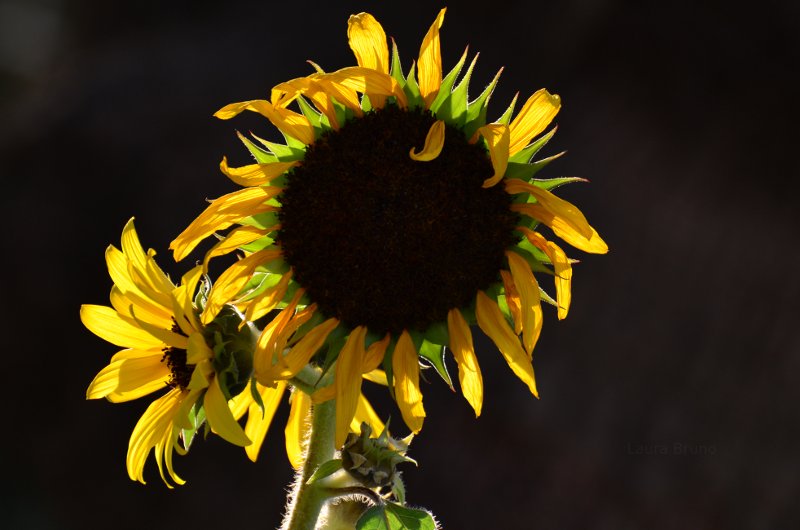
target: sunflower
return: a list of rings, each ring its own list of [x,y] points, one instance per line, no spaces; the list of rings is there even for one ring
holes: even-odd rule
[[[395,43],[390,54],[384,29],[367,12],[349,17],[347,37],[358,64],[328,73],[312,62],[316,72],[275,85],[268,100],[252,100],[226,105],[214,115],[227,120],[246,110],[262,114],[285,136],[285,144],[239,136],[257,163],[233,168],[222,158],[220,171],[243,188],[216,199],[170,244],[177,261],[183,259],[206,237],[231,228],[207,254],[205,261],[240,249],[245,255],[220,276],[200,318],[207,325],[228,303],[239,307],[251,321],[278,310],[257,340],[253,367],[260,385],[274,386],[295,376],[311,361],[335,373],[333,385],[315,390],[313,401],[336,398],[336,444],[340,447],[359,408],[362,377],[386,382],[408,427],[415,433],[421,429],[425,415],[419,383],[420,363],[432,366],[452,386],[445,364],[445,346],[457,362],[462,392],[478,417],[482,406],[483,382],[469,327],[475,324],[492,339],[514,373],[538,397],[531,357],[542,327],[541,299],[556,306],[559,320],[566,317],[571,301],[572,260],[536,229],[543,225],[575,248],[592,253],[605,253],[609,248],[576,206],[552,194],[553,188],[582,178],[534,179],[536,172],[560,155],[531,161],[556,131],[544,132],[561,107],[560,98],[543,89],[534,93],[514,116],[516,98],[498,120],[487,124],[487,104],[501,73],[475,99],[468,100],[468,86],[477,55],[459,80],[468,52],[446,76],[441,69],[440,31],[446,10],[442,8],[422,41],[418,58],[405,75]],[[555,300],[541,290],[533,272],[555,277]]]

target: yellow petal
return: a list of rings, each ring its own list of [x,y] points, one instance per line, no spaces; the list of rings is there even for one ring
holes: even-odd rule
[[[215,377],[212,381],[205,394],[204,402],[204,406],[208,423],[212,430],[228,442],[244,447],[253,443],[247,436],[240,425],[235,420],[219,384],[219,379]]]
[[[336,403],[336,426],[335,447],[340,448],[344,443],[348,433],[350,424],[356,412],[362,382],[361,373],[365,354],[364,343],[366,332],[366,326],[358,326],[350,334],[336,361],[335,373]]]
[[[474,409],[476,417],[480,416],[482,408],[483,396],[483,383],[481,371],[474,350],[471,332],[469,326],[461,313],[459,309],[451,309],[448,313],[447,319],[449,338],[449,346],[458,365],[459,373],[459,379],[463,395]]]
[[[166,311],[159,305],[144,303],[141,297],[133,293],[124,294],[119,287],[115,285],[110,294],[110,300],[112,307],[121,315],[133,319],[134,311],[138,318],[160,327],[168,327],[172,325],[172,315]]]
[[[393,353],[392,363],[394,380],[395,396],[403,418],[406,424],[413,433],[417,433],[421,430],[425,416],[425,412],[422,401],[422,395],[419,385],[419,365],[418,356],[408,332],[404,330],[398,340]]]
[[[407,107],[407,99],[398,81],[388,74],[361,67],[347,67],[328,74],[320,75],[319,80],[325,84],[334,86],[338,85],[364,94],[372,99],[374,95],[385,96],[393,96],[397,99],[398,105],[402,108]]]
[[[423,40],[420,50],[418,61],[418,85],[427,109],[435,98],[441,86],[442,78],[442,65],[440,39],[439,31],[442,25],[446,8],[442,8],[438,14]]]
[[[482,187],[487,188],[496,185],[504,176],[508,165],[509,149],[509,129],[506,125],[500,124],[488,124],[478,129],[478,133],[486,139],[492,164],[494,171],[494,175],[484,181]]]
[[[363,12],[349,17],[347,34],[349,44],[355,56],[359,66],[379,71],[383,73],[389,73],[389,54],[386,35],[382,27],[372,15]]]
[[[336,395],[336,389],[335,384],[332,384],[318,389],[312,394],[311,398],[313,403],[316,404],[323,403],[335,399]]]
[[[279,382],[275,388],[265,387],[256,383],[256,388],[260,395],[264,406],[263,414],[260,407],[251,398],[248,412],[248,416],[244,431],[246,436],[254,443],[245,447],[246,454],[251,461],[256,461],[262,445],[276,411],[280,403],[286,387],[286,382]],[[249,389],[244,391],[249,392]]]
[[[423,148],[420,152],[416,152],[416,148],[411,148],[409,155],[412,160],[419,161],[431,161],[438,157],[442,150],[445,138],[445,123],[441,120],[437,120],[430,128],[426,136]]]
[[[388,332],[384,337],[384,338],[371,344],[367,349],[362,367],[362,373],[372,373],[382,362],[391,337]]]
[[[307,77],[297,78],[279,84],[272,88],[271,97],[273,104],[285,107],[301,95],[310,99],[318,110],[327,117],[333,130],[339,130],[339,125],[334,104],[330,96],[337,97],[341,94],[328,93],[324,84],[319,81],[319,76],[312,75]],[[355,93],[349,90],[341,103],[349,106],[349,102],[358,106],[358,99]]]
[[[190,335],[188,339],[187,354],[186,364],[192,364],[196,365],[205,360],[210,360],[214,358],[214,352],[208,345],[205,338],[201,332],[195,332]]]
[[[163,346],[162,342],[130,321],[125,319],[110,307],[86,304],[81,306],[80,314],[81,320],[88,329],[101,338],[115,345],[123,347],[146,350]]]
[[[509,126],[510,130],[510,154],[512,155],[524,149],[534,137],[543,132],[558,112],[561,106],[561,101],[559,95],[551,95],[546,89],[540,89],[531,96]]]
[[[517,227],[517,230],[524,234],[531,244],[543,251],[548,257],[553,265],[554,269],[558,308],[558,318],[563,320],[567,316],[571,301],[571,289],[572,269],[570,261],[562,249],[553,242],[547,240],[540,234],[523,227]]]
[[[512,251],[505,251],[508,261],[515,288],[518,293],[521,307],[523,342],[525,349],[530,357],[540,335],[542,327],[542,315],[540,297],[538,284],[527,261],[518,254]]]
[[[184,481],[175,474],[171,467],[171,455],[172,445],[163,443],[173,440],[177,435],[173,420],[188,394],[174,388],[168,393],[151,403],[134,428],[129,443],[126,465],[130,479],[144,483],[143,471],[148,456],[151,450],[159,446],[161,448],[156,450],[156,460],[160,463],[164,452],[170,453],[168,463],[170,474],[175,482],[180,484]],[[168,482],[168,487],[172,487]]]
[[[112,362],[100,371],[91,383],[86,394],[87,399],[96,399],[115,394],[114,402],[128,401],[164,388],[169,379],[170,371],[166,364],[161,362],[164,352],[158,351],[143,357],[122,359]]]
[[[504,287],[506,301],[514,323],[514,333],[518,335],[522,332],[522,312],[520,299],[512,278],[510,272],[501,269],[500,273]]]
[[[267,184],[272,180],[283,174],[291,168],[299,164],[299,161],[285,162],[278,162],[259,164],[254,164],[232,168],[228,166],[226,157],[223,157],[220,166],[220,171],[235,183],[245,187],[254,186],[261,186]]]
[[[125,226],[123,230],[121,240],[122,250],[129,262],[141,276],[148,288],[153,290],[160,294],[166,294],[172,291],[175,287],[169,280],[164,272],[157,266],[152,258],[156,254],[152,250],[146,255],[135,230],[134,221],[132,217]]]
[[[274,380],[280,380],[292,378],[309,363],[311,358],[319,349],[324,343],[330,333],[338,326],[339,322],[336,318],[331,318],[316,326],[305,334],[293,347],[289,349],[285,356],[278,354],[278,362],[267,371],[264,377]]]
[[[293,468],[298,469],[302,466],[305,456],[305,452],[304,448],[306,435],[310,427],[308,419],[311,409],[311,401],[310,396],[299,390],[294,390],[291,399],[291,407],[289,417],[285,429],[285,445],[288,458]]]
[[[478,291],[476,302],[476,317],[479,326],[483,331],[495,344],[516,376],[526,384],[534,396],[538,397],[533,368],[530,359],[522,347],[518,338],[508,326],[498,306],[483,291]]]
[[[198,265],[189,271],[182,277],[180,285],[174,289],[172,293],[174,318],[185,335],[189,336],[194,332],[200,329],[194,307],[194,294],[200,279],[203,273],[203,268]]]
[[[215,113],[214,116],[221,119],[229,119],[246,110],[260,113],[282,132],[307,145],[314,142],[314,132],[313,127],[305,116],[282,107],[276,107],[266,100],[251,100],[227,105]]]
[[[599,235],[576,206],[556,196],[548,191],[517,179],[506,179],[506,189],[510,194],[529,193],[538,201],[534,204],[513,204],[511,209],[529,216],[542,222],[549,227],[562,239],[578,249],[591,253],[603,254],[608,252],[608,247]]]
[[[372,429],[371,437],[378,437],[384,429],[385,425],[375,411],[365,396],[361,393],[358,400],[358,404],[355,415],[350,426],[350,431],[356,433],[361,433],[361,423],[367,423]]]
[[[276,355],[281,352],[276,351],[278,339],[293,317],[298,302],[303,293],[303,289],[298,289],[292,301],[271,321],[266,325],[258,339],[254,353],[254,371],[258,382],[266,386],[274,385],[275,378],[271,377],[273,368],[273,361]]]
[[[177,237],[170,243],[170,249],[174,251],[175,260],[179,261],[186,257],[201,241],[216,231],[225,229],[244,218],[263,212],[276,211],[275,207],[265,204],[266,201],[280,193],[280,188],[256,187],[243,189],[217,198]]]
[[[386,374],[383,370],[376,369],[363,374],[363,378],[374,383],[379,384],[383,386],[388,386],[388,382]]]
[[[106,250],[105,257],[109,274],[116,286],[126,298],[128,298],[133,305],[143,308],[150,313],[162,317],[165,321],[169,321],[171,317],[171,304],[167,305],[163,304],[160,299],[154,299],[140,289],[131,277],[131,273],[129,267],[129,261],[122,251],[110,244]]]
[[[202,323],[206,325],[213,321],[223,306],[230,301],[234,299],[245,286],[257,267],[281,257],[280,251],[276,249],[266,249],[254,253],[236,262],[223,272],[211,289],[205,308],[201,317]]]

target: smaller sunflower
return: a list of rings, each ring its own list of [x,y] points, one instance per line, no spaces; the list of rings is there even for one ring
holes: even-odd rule
[[[167,475],[177,484],[185,483],[173,469],[173,450],[185,455],[199,427],[206,421],[210,430],[233,444],[244,447],[249,458],[255,461],[274,414],[288,387],[284,380],[270,388],[256,383],[252,377],[252,344],[239,344],[259,334],[251,323],[244,327],[242,317],[225,311],[205,326],[198,318],[207,295],[205,282],[201,282],[202,265],[190,270],[176,287],[155,262],[155,251],[143,251],[132,218],[123,229],[121,251],[112,245],[106,251],[107,266],[114,285],[110,295],[111,306],[83,305],[80,312],[81,320],[87,328],[98,336],[124,349],[115,354],[108,365],[97,374],[87,390],[87,399],[105,398],[112,402],[125,402],[164,390],[165,394],[153,401],[139,420],[130,439],[126,466],[131,479],[145,483],[142,472],[152,449],[162,478],[171,487]],[[286,428],[286,447],[288,458],[295,468],[301,464],[310,398],[302,392],[293,392],[292,405]],[[352,430],[358,432],[356,422],[366,421],[378,433],[384,426],[362,394],[360,409]],[[237,421],[246,414],[247,420],[243,430]]]

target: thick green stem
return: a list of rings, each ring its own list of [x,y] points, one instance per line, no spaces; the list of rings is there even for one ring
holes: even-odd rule
[[[305,484],[316,469],[323,463],[333,458],[336,450],[334,446],[335,432],[335,401],[331,400],[313,406],[311,414],[311,425],[305,462],[299,473],[291,495],[290,505],[282,528],[286,530],[315,530],[321,512],[326,502],[330,497],[330,492],[315,483]]]

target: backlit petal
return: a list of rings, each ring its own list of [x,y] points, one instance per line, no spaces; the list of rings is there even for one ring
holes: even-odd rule
[[[504,287],[506,301],[514,323],[514,331],[518,336],[522,331],[522,312],[520,299],[512,278],[510,272],[501,269],[500,273]]]
[[[383,73],[389,73],[389,54],[386,35],[382,27],[372,15],[363,12],[349,17],[347,34],[350,47],[354,54],[359,66],[379,71]]]
[[[512,251],[505,251],[508,261],[515,288],[518,293],[521,306],[523,344],[530,357],[542,330],[542,315],[540,297],[538,284],[527,261],[518,254]]]
[[[336,403],[336,428],[335,445],[338,449],[343,445],[349,431],[349,427],[357,408],[360,393],[362,378],[361,378],[365,352],[364,342],[366,333],[366,327],[358,326],[350,334],[336,361],[335,373]]]
[[[423,406],[422,395],[419,384],[419,363],[418,356],[408,332],[404,330],[398,340],[393,353],[392,364],[394,380],[395,396],[403,418],[406,424],[413,433],[417,433],[421,430],[426,413]]]
[[[257,460],[259,452],[278,407],[284,394],[286,386],[286,382],[278,382],[275,388],[265,387],[256,383],[256,388],[260,395],[264,406],[263,412],[257,403],[251,399],[244,431],[246,436],[254,443],[245,447],[246,454],[250,460],[254,462]],[[245,392],[249,392],[248,388]]]
[[[281,190],[277,188],[250,187],[225,195],[216,199],[178,236],[171,242],[170,249],[174,251],[175,260],[179,261],[186,257],[201,241],[215,232],[229,227],[233,224],[249,216],[264,212],[275,211],[275,207],[266,204],[267,200],[277,195]]]
[[[384,429],[385,425],[375,411],[365,396],[361,393],[358,400],[358,404],[355,415],[350,426],[350,431],[356,433],[361,433],[361,424],[365,422],[372,428],[371,437],[378,437]]]
[[[215,377],[212,381],[206,392],[204,400],[204,406],[208,423],[213,431],[227,441],[236,445],[242,446],[246,446],[252,443],[239,424],[234,418],[228,403],[219,385],[219,379]]]
[[[442,78],[442,66],[440,36],[440,31],[446,10],[446,8],[442,8],[438,14],[423,40],[420,50],[418,61],[418,83],[421,94],[425,102],[427,109],[434,100],[441,86]]]
[[[540,89],[531,96],[509,126],[510,130],[510,154],[512,155],[524,149],[534,137],[544,131],[558,112],[561,106],[561,101],[559,95],[551,95],[546,89]]]
[[[391,334],[387,333],[384,338],[371,344],[367,349],[362,367],[362,373],[371,373],[380,365],[384,358],[385,352],[391,338]]]
[[[476,302],[476,317],[479,326],[483,331],[496,345],[515,375],[526,384],[534,396],[538,396],[532,364],[528,356],[522,347],[518,338],[509,327],[498,306],[483,291],[478,291]]]
[[[170,371],[166,364],[161,362],[164,353],[158,350],[145,357],[122,359],[112,362],[100,371],[91,383],[87,391],[86,399],[96,399],[106,397],[112,394],[117,394],[116,399],[111,400],[115,402],[131,400],[161,389],[165,388],[170,375]]]
[[[555,279],[558,307],[558,318],[563,320],[567,316],[571,301],[571,290],[572,268],[571,263],[562,249],[552,241],[548,241],[540,234],[524,227],[517,227],[517,229],[525,235],[529,242],[544,252],[549,258],[554,268]]]
[[[138,349],[150,349],[159,347],[163,345],[162,341],[154,337],[130,321],[125,319],[110,307],[86,304],[81,306],[80,314],[81,320],[88,329],[101,338],[117,346]]]
[[[311,409],[311,398],[305,393],[299,390],[294,390],[291,397],[291,407],[289,417],[285,429],[285,446],[288,458],[293,468],[298,469],[302,466],[305,456],[304,446],[306,437],[310,427],[309,422],[309,416]]]
[[[264,375],[269,379],[280,380],[292,378],[309,363],[311,358],[319,349],[324,343],[330,333],[338,326],[339,322],[336,318],[331,318],[316,326],[305,334],[294,346],[287,351],[285,356],[279,352],[277,363]]]
[[[314,142],[314,128],[305,116],[285,108],[273,106],[271,102],[264,100],[252,100],[227,105],[215,113],[214,116],[221,119],[229,119],[246,110],[257,112],[263,115],[276,127],[284,133],[307,145]]]
[[[254,186],[262,186],[281,175],[299,163],[298,161],[286,162],[278,162],[259,164],[253,164],[245,166],[230,168],[227,163],[227,159],[224,156],[220,164],[220,171],[235,183],[245,187]]]
[[[468,324],[459,309],[451,309],[448,313],[447,319],[449,339],[449,348],[453,353],[459,369],[459,379],[463,395],[474,409],[476,417],[480,416],[482,408],[483,396],[483,384],[481,371],[474,350],[471,332]]]

